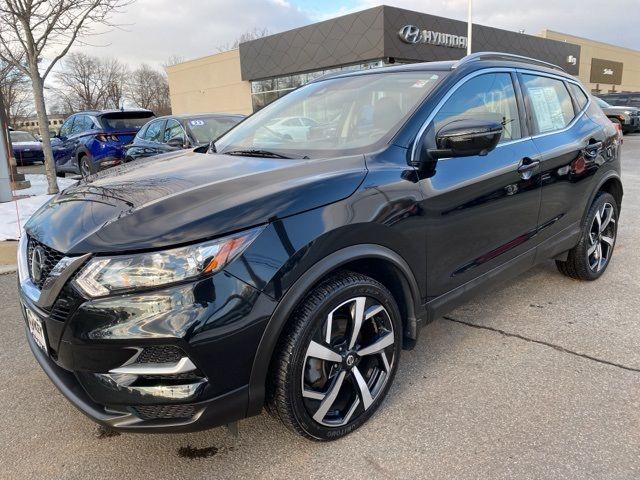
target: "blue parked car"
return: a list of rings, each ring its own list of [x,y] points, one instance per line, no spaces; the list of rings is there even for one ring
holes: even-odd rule
[[[52,140],[52,144],[57,174],[63,177],[66,172],[80,174],[85,177],[98,171],[122,163],[124,158],[124,145],[129,144],[140,128],[154,116],[153,112],[141,109],[130,110],[85,111],[74,114],[65,120],[58,133]]]
[[[40,162],[44,163],[44,157],[41,143],[30,132],[23,131],[10,130],[10,137],[13,151],[13,155],[16,160],[18,165],[22,166],[27,165],[32,165],[36,162]]]

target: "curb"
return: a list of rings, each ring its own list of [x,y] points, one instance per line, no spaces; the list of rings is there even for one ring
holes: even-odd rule
[[[17,265],[0,265],[0,275],[15,273],[17,270]]]

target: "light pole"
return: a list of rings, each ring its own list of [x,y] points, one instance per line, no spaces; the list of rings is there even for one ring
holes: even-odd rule
[[[467,55],[470,55],[472,52],[472,0],[468,0],[468,10],[467,33]]]

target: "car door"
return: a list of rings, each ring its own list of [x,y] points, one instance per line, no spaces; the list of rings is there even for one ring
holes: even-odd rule
[[[514,272],[524,270],[532,265],[535,254],[535,236],[540,203],[540,177],[536,173],[537,151],[528,135],[522,112],[523,107],[515,72],[505,69],[472,75],[452,89],[439,108],[435,109],[422,141],[427,148],[435,148],[435,134],[450,122],[465,119],[489,120],[502,123],[503,131],[500,142],[494,150],[483,156],[475,156],[439,159],[421,171],[419,183],[424,195],[422,206],[426,229],[427,261],[427,293],[430,298],[438,297],[455,290],[502,266]]]
[[[72,152],[71,146],[72,144],[69,140],[70,134],[71,136],[75,116],[71,116],[65,120],[59,131],[57,136],[52,141],[52,149],[57,170],[65,171],[66,170],[70,170],[71,166]]]
[[[567,250],[576,243],[581,221],[590,195],[594,187],[592,180],[595,173],[604,160],[602,156],[615,140],[615,129],[610,122],[595,123],[586,113],[592,101],[578,84],[564,78],[542,73],[521,71],[519,75],[525,96],[534,143],[539,153],[542,188],[542,199],[539,222],[540,226],[539,239],[540,244],[538,258],[547,258]],[[604,127],[610,127],[607,132]]]

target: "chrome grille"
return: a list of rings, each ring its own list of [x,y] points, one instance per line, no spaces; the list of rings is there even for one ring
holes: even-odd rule
[[[29,273],[29,276],[35,285],[36,285],[41,289],[50,273],[53,269],[64,256],[63,254],[30,237],[28,238],[27,261]],[[33,251],[38,247],[40,247],[44,253],[41,269],[41,277],[36,281],[32,275],[32,263]]]

